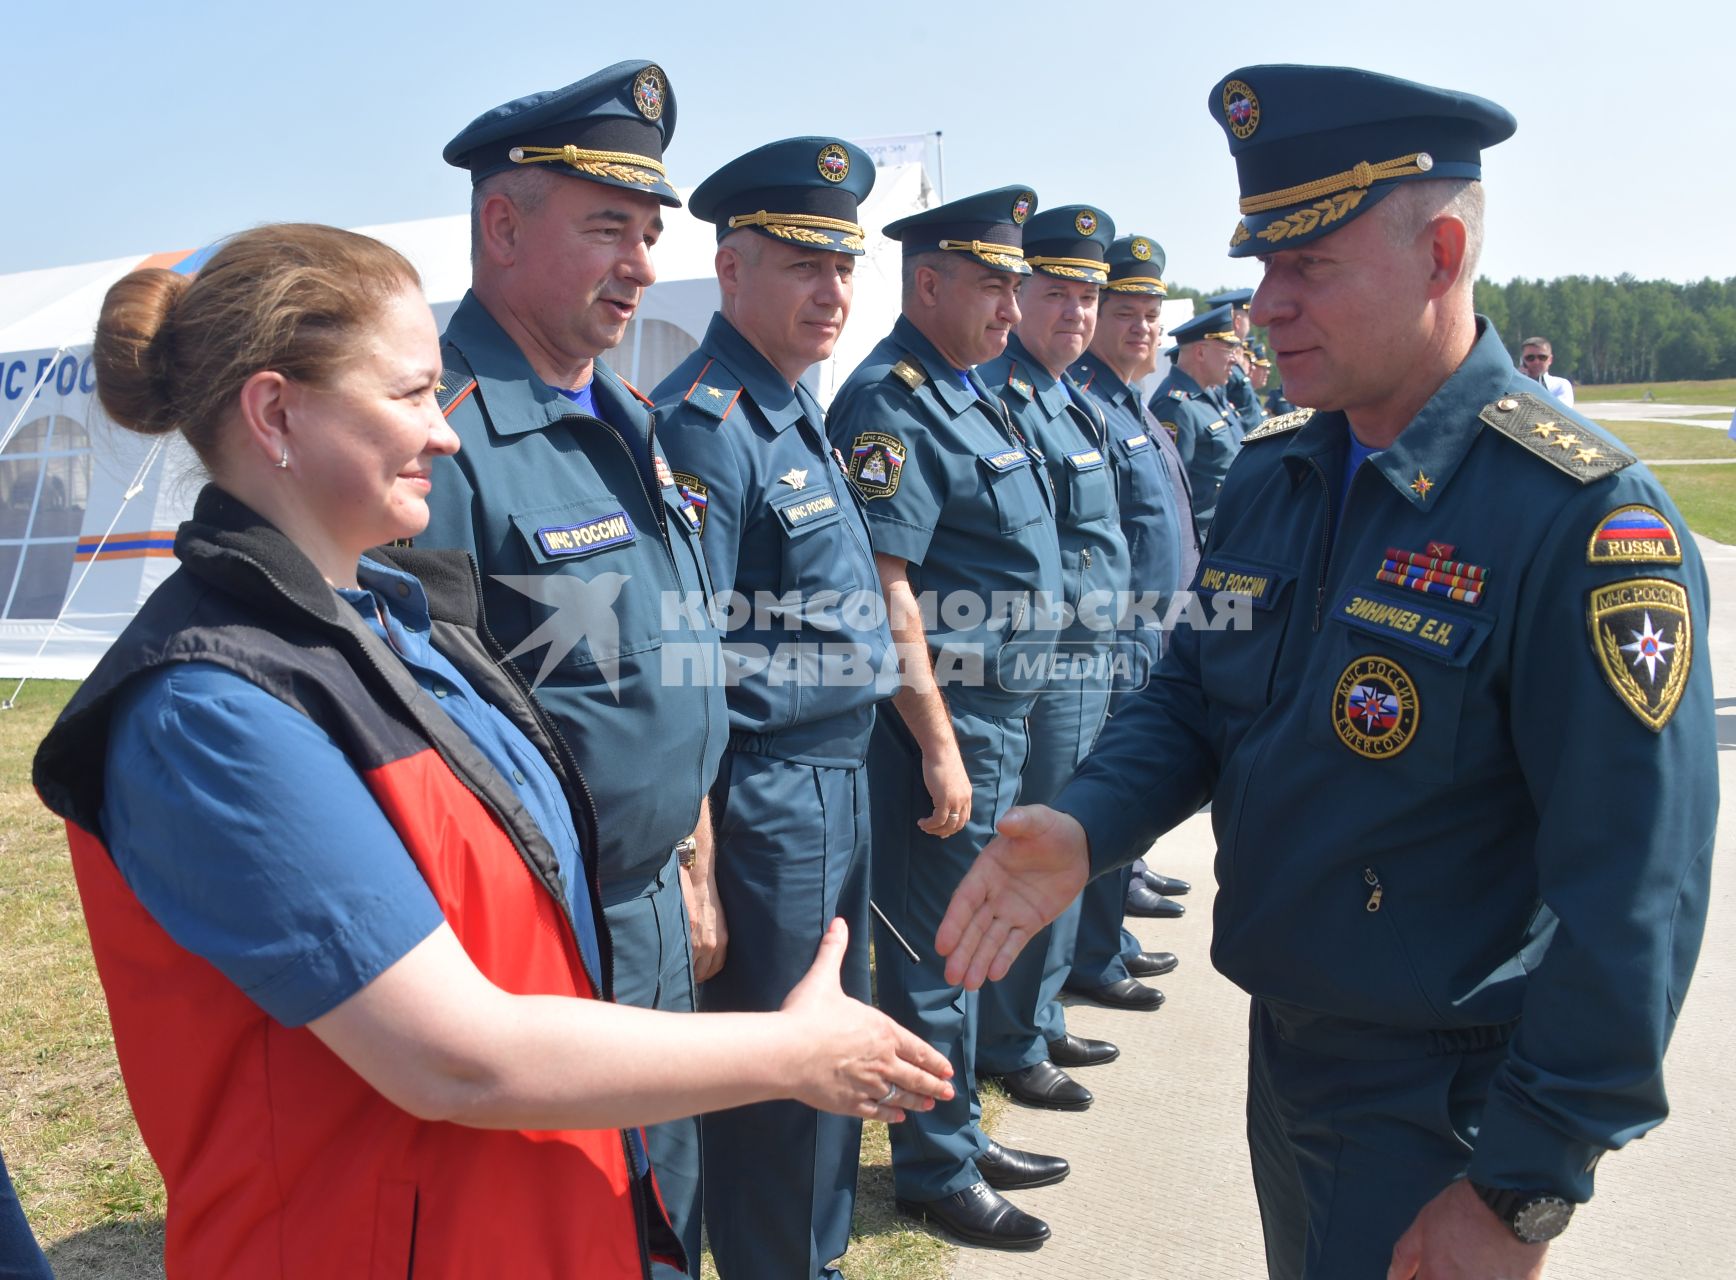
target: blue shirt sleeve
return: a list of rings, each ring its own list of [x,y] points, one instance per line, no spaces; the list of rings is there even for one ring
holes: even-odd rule
[[[420,872],[354,767],[332,739],[310,719],[239,676],[209,663],[187,663],[149,672],[120,697],[108,750],[102,824],[115,865],[144,906],[177,943],[212,963],[267,1013],[286,1026],[300,1026],[340,1005],[433,932],[444,918]]]

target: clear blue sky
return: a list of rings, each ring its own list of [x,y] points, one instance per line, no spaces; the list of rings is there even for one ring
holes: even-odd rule
[[[777,136],[942,131],[948,195],[1022,181],[1047,204],[1089,201],[1167,246],[1169,279],[1198,286],[1254,283],[1258,266],[1223,257],[1236,212],[1234,169],[1204,100],[1216,79],[1240,64],[1281,61],[1353,64],[1491,96],[1519,117],[1517,137],[1485,156],[1491,227],[1482,270],[1495,279],[1577,273],[1689,279],[1736,276],[1736,112],[1732,96],[1736,26],[1729,3],[1372,3],[1030,3],[942,3],[552,4],[543,0],[237,3],[23,3],[0,19],[0,272],[198,246],[245,225],[289,218],[357,226],[458,212],[466,202],[466,177],[438,159],[443,142],[480,111],[523,93],[559,86],[623,57],[655,58],[669,72],[680,115],[668,162],[678,185],[691,186],[728,158]]]

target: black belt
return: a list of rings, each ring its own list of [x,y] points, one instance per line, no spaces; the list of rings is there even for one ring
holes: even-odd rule
[[[1401,1028],[1332,1016],[1271,1000],[1256,1001],[1272,1019],[1278,1034],[1285,1042],[1310,1051],[1353,1060],[1376,1061],[1472,1054],[1499,1048],[1511,1039],[1518,1021],[1434,1029]]]

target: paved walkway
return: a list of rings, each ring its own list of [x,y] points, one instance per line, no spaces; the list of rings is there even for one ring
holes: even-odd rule
[[[1146,946],[1180,953],[1182,967],[1159,981],[1170,1001],[1155,1014],[1130,1014],[1081,1005],[1069,1009],[1069,1026],[1081,1034],[1114,1039],[1124,1050],[1119,1062],[1077,1073],[1098,1097],[1088,1113],[1064,1114],[1011,1107],[996,1136],[1007,1145],[1066,1155],[1075,1165],[1071,1178],[1055,1187],[1014,1194],[1017,1203],[1050,1221],[1055,1238],[1033,1255],[961,1249],[954,1273],[957,1280],[1074,1277],[1096,1280],[1240,1280],[1265,1274],[1257,1214],[1243,1141],[1246,998],[1209,967],[1212,844],[1206,819],[1198,816],[1161,841],[1153,864],[1194,884],[1184,919],[1134,922]],[[1655,1280],[1736,1276],[1736,1098],[1736,1017],[1736,877],[1721,866],[1715,878],[1706,943],[1666,1067],[1674,1113],[1661,1128],[1602,1162],[1595,1198],[1553,1249],[1547,1280]],[[1736,789],[1736,549],[1702,541],[1712,584],[1712,655],[1719,708],[1721,780]],[[1736,843],[1736,806],[1726,805],[1720,819],[1716,858],[1727,862]]]
[[[1600,421],[1655,422],[1673,425],[1708,428],[1723,431],[1729,427],[1733,407],[1714,405],[1690,405],[1628,401],[1584,401],[1575,406],[1580,413]]]

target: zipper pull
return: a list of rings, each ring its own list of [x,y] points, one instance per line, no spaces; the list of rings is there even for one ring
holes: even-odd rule
[[[1093,549],[1088,547],[1082,550],[1082,563],[1084,567],[1089,568],[1093,562]]]
[[[1384,891],[1377,874],[1372,868],[1366,868],[1363,874],[1364,882],[1371,886],[1372,891],[1365,905],[1365,910],[1370,913],[1379,912]]]

